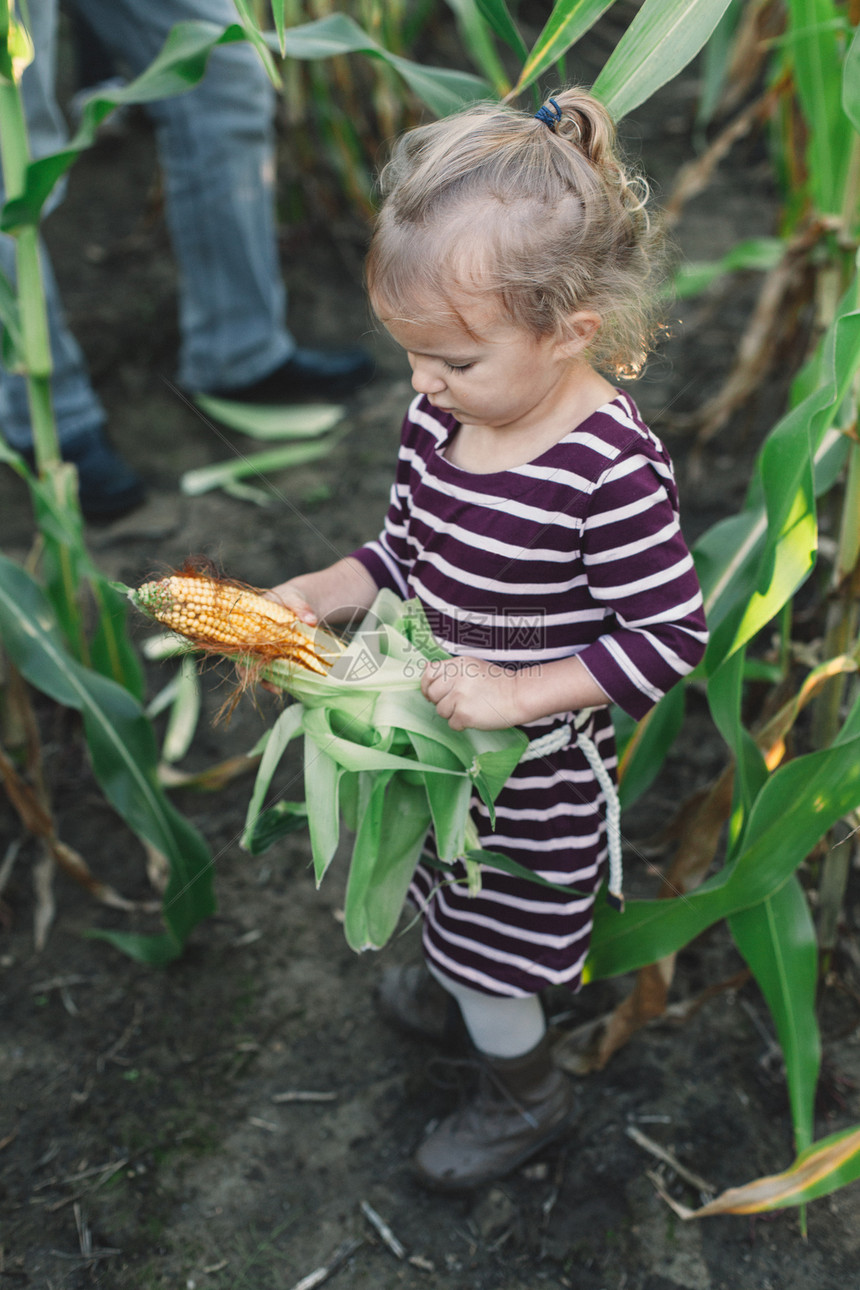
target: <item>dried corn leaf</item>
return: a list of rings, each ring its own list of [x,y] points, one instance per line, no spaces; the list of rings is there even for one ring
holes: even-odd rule
[[[719,1214],[753,1214],[806,1203],[825,1195],[860,1178],[860,1127],[856,1126],[824,1139],[800,1154],[790,1168],[782,1173],[762,1178],[740,1187],[728,1189],[709,1203],[696,1210],[692,1210],[672,1200],[672,1208],[684,1219],[707,1217]]]

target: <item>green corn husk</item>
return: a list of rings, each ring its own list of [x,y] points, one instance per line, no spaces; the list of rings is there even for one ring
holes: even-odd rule
[[[478,842],[468,809],[475,790],[490,809],[528,744],[520,730],[454,732],[419,690],[422,671],[427,659],[447,657],[436,644],[418,600],[404,602],[387,590],[381,592],[345,651],[325,677],[277,660],[262,667],[265,678],[298,700],[285,709],[268,735],[246,820],[242,846],[257,855],[282,833],[296,827],[297,803],[266,802],[272,778],[289,743],[300,733],[304,736],[305,801],[316,879],[319,886],[339,844],[342,823],[355,833],[345,904],[345,935],[352,949],[381,948],[396,928],[410,879],[432,825],[439,859],[449,863],[473,850]],[[469,864],[470,886],[475,887],[479,871]]]
[[[524,752],[528,741],[520,730],[455,732],[420,691],[421,676],[427,660],[448,657],[434,639],[419,601],[403,601],[386,589],[380,592],[355,635],[347,643],[325,631],[299,625],[308,638],[308,650],[332,662],[327,671],[311,671],[298,659],[274,658],[196,641],[209,653],[217,651],[293,697],[255,751],[262,754],[241,843],[251,854],[260,854],[281,837],[308,822],[317,886],[321,883],[339,845],[343,824],[355,834],[345,904],[345,934],[353,949],[381,948],[394,932],[413,871],[432,826],[439,858],[445,864],[464,858],[470,892],[480,888],[480,863],[520,871],[507,857],[481,851],[468,807],[476,791],[493,815],[493,802]],[[303,734],[305,804],[269,798],[271,782],[291,740]],[[159,617],[152,600],[160,583],[128,593],[138,609]],[[195,649],[193,637],[183,647]]]

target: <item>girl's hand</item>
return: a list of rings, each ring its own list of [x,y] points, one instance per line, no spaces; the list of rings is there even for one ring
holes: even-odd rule
[[[299,575],[275,586],[265,593],[269,598],[279,601],[295,612],[301,621],[312,627],[323,621],[327,623],[341,623],[350,621],[356,614],[370,608],[377,594],[378,588],[361,563],[353,557],[346,557],[325,569]]]
[[[517,673],[513,670],[475,658],[462,656],[428,662],[422,676],[421,692],[434,704],[439,715],[446,719],[453,730],[474,729],[485,730],[506,729],[521,723],[517,700]]]
[[[309,604],[296,585],[296,580],[289,580],[264,592],[264,597],[281,604],[293,611],[300,620],[309,626],[317,626],[319,622],[318,616]],[[267,681],[259,681],[262,688],[276,695],[281,693],[278,688]],[[247,676],[247,669],[239,669],[240,678]]]
[[[265,592],[264,596],[269,599],[280,603],[294,612],[301,621],[310,626],[317,626],[319,622],[319,616],[309,603],[302,591],[300,577],[283,582]]]

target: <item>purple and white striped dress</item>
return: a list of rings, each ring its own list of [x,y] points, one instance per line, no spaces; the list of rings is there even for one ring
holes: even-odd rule
[[[447,461],[445,450],[459,423],[418,396],[405,419],[389,510],[380,537],[354,552],[379,587],[389,587],[405,598],[419,597],[439,643],[452,655],[469,655],[509,665],[549,662],[576,654],[612,700],[637,720],[700,659],[707,641],[702,600],[691,558],[679,529],[677,495],[670,458],[626,394],[620,393],[559,442],[527,465],[488,474],[469,473]],[[576,889],[569,895],[484,867],[480,894],[470,897],[463,884],[441,883],[438,870],[419,864],[410,895],[423,911],[424,951],[435,968],[466,986],[494,995],[525,996],[554,983],[578,989],[589,942],[594,899],[607,860],[603,793],[574,736],[562,751],[519,764],[495,803],[495,828],[478,800],[472,808],[483,848],[500,851],[550,881]],[[586,728],[613,779],[617,762],[609,710],[596,708]],[[566,723],[573,714],[562,713],[523,727],[531,740]]]

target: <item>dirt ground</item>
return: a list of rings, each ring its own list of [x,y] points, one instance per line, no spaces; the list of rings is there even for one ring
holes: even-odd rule
[[[175,799],[211,846],[219,913],[196,930],[182,959],[163,972],[146,969],[83,933],[91,927],[158,929],[158,918],[106,910],[62,875],[55,881],[59,914],[43,953],[33,950],[32,846],[25,843],[0,906],[2,1025],[0,1029],[0,1286],[53,1288],[310,1290],[315,1269],[333,1265],[331,1287],[453,1290],[835,1290],[854,1284],[860,1251],[860,1189],[851,1187],[811,1206],[806,1241],[795,1214],[682,1223],[661,1199],[649,1175],[657,1169],[671,1192],[695,1207],[698,1194],[629,1135],[633,1127],[666,1148],[718,1190],[784,1168],[793,1158],[785,1090],[766,1007],[750,984],[718,992],[683,1025],[668,1019],[639,1034],[601,1073],[578,1080],[581,1118],[569,1137],[512,1177],[463,1199],[428,1195],[414,1182],[408,1162],[423,1132],[451,1103],[427,1048],[390,1032],[374,1010],[373,987],[383,966],[418,954],[414,930],[380,954],[356,957],[346,946],[338,920],[344,864],[315,891],[303,833],[254,860],[238,847],[251,781],[245,776],[217,794],[178,792]],[[381,522],[408,384],[403,360],[371,330],[359,283],[365,229],[345,215],[283,228],[283,255],[294,325],[308,342],[349,343],[362,336],[378,355],[380,376],[348,405],[349,433],[329,459],[272,477],[272,504],[265,510],[216,492],[192,499],[177,492],[179,473],[248,446],[211,428],[174,391],[176,277],[159,204],[152,137],[139,121],[119,144],[99,146],[76,166],[67,200],[47,230],[73,327],[86,351],[115,442],[149,482],[148,504],[114,525],[90,529],[92,554],[104,570],[130,584],[199,552],[212,556],[232,575],[262,586],[330,560],[373,533]],[[740,504],[756,444],[779,410],[780,382],[775,378],[707,449],[698,475],[688,470],[690,439],[679,421],[719,387],[754,299],[755,281],[742,279],[683,309],[673,338],[633,393],[678,462],[689,538]],[[141,849],[103,801],[88,772],[77,719],[42,703],[47,763],[61,836],[128,897],[150,896]],[[687,210],[676,235],[687,257],[714,256],[741,237],[771,231],[775,203],[762,153],[750,143]],[[692,694],[689,722],[654,790],[624,819],[630,889],[651,892],[641,853],[662,865],[670,856],[650,842],[681,800],[721,768],[723,753],[699,695]],[[819,1137],[860,1119],[860,997],[847,953],[822,994],[825,1068],[815,1131]],[[660,188],[689,153],[696,80],[689,73],[625,124],[627,138]],[[198,769],[250,748],[276,712],[273,698],[242,702],[230,726],[212,724],[224,690],[210,673],[201,730],[184,766]],[[681,954],[672,1001],[683,1001],[738,972],[742,964],[720,926]],[[6,554],[25,559],[34,534],[26,493],[9,471],[0,472],[0,541]],[[548,1001],[562,1028],[607,1011],[630,987],[620,980]],[[844,934],[854,937],[860,916],[860,886],[853,874]],[[367,1217],[369,1204],[403,1246],[400,1258]],[[3,849],[19,833],[15,816],[0,802]],[[165,681],[164,665],[150,668],[152,694]]]

